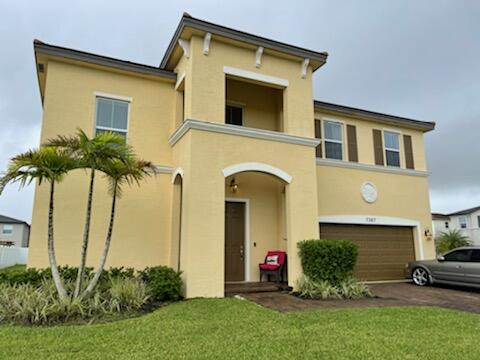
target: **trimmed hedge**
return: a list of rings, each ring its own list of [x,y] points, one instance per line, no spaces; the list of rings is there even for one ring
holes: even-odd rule
[[[352,277],[353,271],[356,263],[358,252],[358,246],[349,240],[315,240],[305,240],[297,244],[304,274],[310,279],[317,282],[325,281],[335,286]]]
[[[154,267],[148,267],[142,271],[139,272],[140,277],[148,286],[151,296],[151,300],[155,302],[176,301],[181,298],[181,291],[182,285],[181,272],[178,272],[167,266],[158,266]]]

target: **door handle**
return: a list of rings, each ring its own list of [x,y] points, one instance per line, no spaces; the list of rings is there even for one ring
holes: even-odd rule
[[[457,265],[456,267],[457,269],[461,269],[463,267],[461,265]]]
[[[243,246],[240,246],[240,255],[243,259],[244,254],[244,250]]]

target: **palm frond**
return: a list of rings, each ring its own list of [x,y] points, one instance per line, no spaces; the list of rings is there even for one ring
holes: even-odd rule
[[[29,150],[13,157],[10,162],[6,171],[0,179],[0,193],[4,190],[5,186],[10,183],[19,183],[20,187],[24,187],[36,179],[40,185],[44,180],[58,182],[62,180],[66,173],[74,169],[79,167],[79,163],[66,152],[56,147],[45,146],[37,150]]]

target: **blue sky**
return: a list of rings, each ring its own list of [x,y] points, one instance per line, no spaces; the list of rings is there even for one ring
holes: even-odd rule
[[[480,153],[480,67],[477,62],[480,57],[480,1],[374,1],[231,1],[83,1],[79,2],[53,1],[19,1],[1,1],[0,24],[0,42],[2,46],[0,61],[0,170],[5,168],[10,157],[29,148],[38,146],[42,112],[35,71],[32,43],[34,37],[50,43],[151,65],[158,65],[184,10],[196,17],[277,40],[316,50],[329,52],[328,64],[315,73],[314,92],[316,99],[382,112],[437,122],[437,130],[426,135],[426,146],[430,180],[432,210],[444,212],[480,205],[480,172],[477,159]],[[30,221],[33,196],[32,187],[18,192],[17,186],[9,186],[0,198],[0,213]]]

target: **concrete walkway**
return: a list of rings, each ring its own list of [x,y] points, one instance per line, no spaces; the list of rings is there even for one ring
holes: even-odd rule
[[[476,313],[480,313],[480,291],[475,289],[432,286],[424,287],[419,287],[409,283],[390,283],[386,284],[373,284],[369,285],[375,298],[370,298],[355,300],[306,300],[293,296],[286,292],[274,292],[262,293],[242,294],[242,296],[263,306],[279,311],[285,312],[306,310],[321,309],[363,307],[408,306],[438,306],[453,309],[467,311]]]

